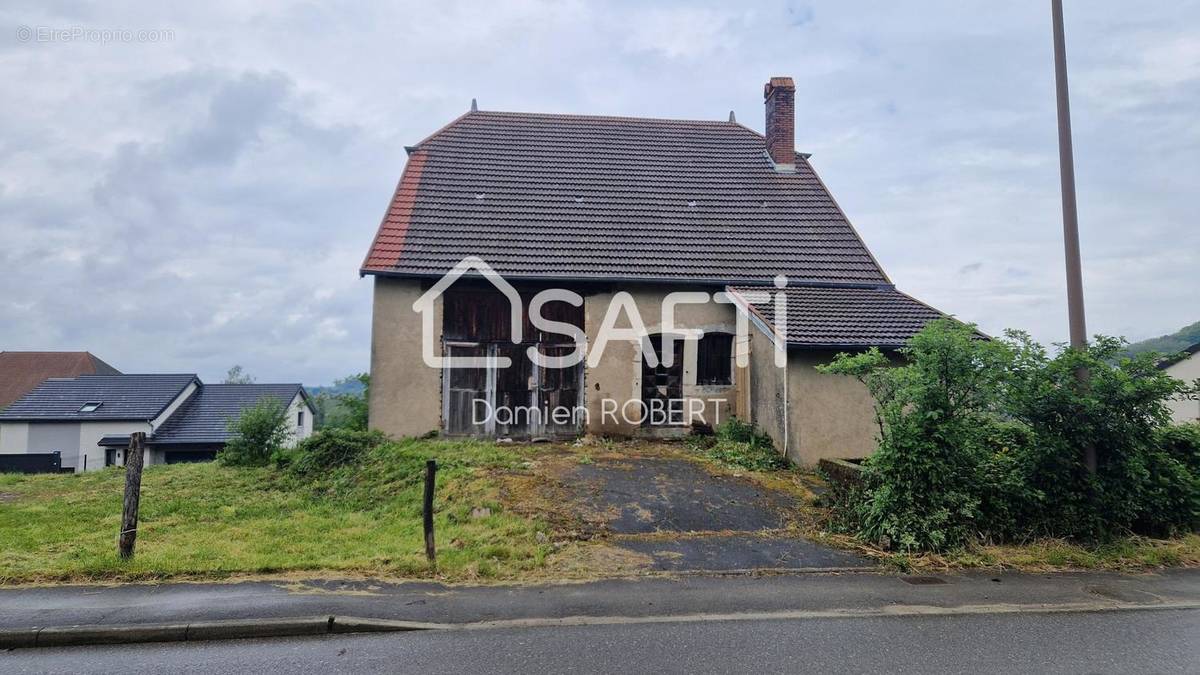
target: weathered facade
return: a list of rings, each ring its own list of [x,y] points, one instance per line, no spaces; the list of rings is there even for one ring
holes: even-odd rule
[[[871,398],[856,381],[818,373],[813,367],[843,350],[897,347],[939,313],[896,290],[794,142],[795,87],[789,78],[772,78],[765,89],[766,135],[729,122],[471,111],[411,148],[403,175],[359,273],[374,277],[370,425],[396,437],[428,434],[528,438],[579,434],[677,436],[700,423],[714,425],[732,415],[754,422],[797,462],[868,455],[875,443]],[[574,354],[580,344],[588,361],[562,368],[532,361]],[[512,408],[541,411],[533,419],[497,413]],[[569,293],[531,308],[548,288]],[[775,351],[786,355],[786,367],[775,366]],[[534,317],[550,320],[557,328],[545,329]],[[564,418],[551,417],[559,409],[573,411]],[[705,294],[673,299],[673,293]]]
[[[703,330],[705,338],[689,339],[677,332],[671,367],[649,368],[645,363],[642,340],[615,340],[605,344],[603,357],[594,367],[584,363],[568,368],[537,368],[521,355],[530,345],[564,354],[575,350],[574,341],[526,330],[521,345],[513,345],[505,328],[507,318],[494,312],[503,296],[476,285],[467,290],[451,290],[431,303],[437,356],[487,356],[510,356],[514,365],[507,368],[444,370],[427,366],[422,355],[421,314],[412,307],[425,291],[419,281],[376,278],[375,289],[370,413],[372,426],[395,436],[414,436],[436,431],[454,435],[533,437],[572,436],[584,433],[619,435],[676,435],[697,423],[712,425],[737,412],[740,392],[747,378],[734,363],[736,311],[731,303],[682,304],[675,309],[673,330]],[[588,347],[598,345],[600,328],[617,289],[592,287],[575,289],[583,299],[581,308],[560,307],[556,318],[583,330]],[[660,352],[663,329],[660,308],[669,288],[635,284],[623,290],[631,296],[655,352]],[[498,429],[472,423],[486,416],[486,406],[475,401],[489,401],[494,408],[531,407],[541,412],[541,425],[500,424]],[[645,403],[659,391],[680,403],[663,405],[668,417],[660,425],[648,416]],[[615,328],[633,329],[630,318],[622,312]],[[572,410],[571,419],[553,419],[557,410]],[[482,315],[482,324],[470,325]],[[549,319],[551,304],[543,312]]]

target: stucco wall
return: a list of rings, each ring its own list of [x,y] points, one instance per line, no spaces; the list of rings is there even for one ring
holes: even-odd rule
[[[66,468],[80,466],[82,462],[80,448],[80,431],[78,423],[68,422],[64,423],[35,423],[29,425],[27,443],[24,452],[29,453],[47,453],[56,451],[60,452],[61,467]]]
[[[815,371],[815,366],[830,362],[836,352],[796,350],[789,351],[787,379],[789,416],[788,431],[789,443],[788,456],[800,465],[814,465],[822,458],[860,458],[871,454],[877,446],[878,430],[874,417],[873,399],[864,385],[848,376],[823,374]]]
[[[1193,354],[1188,358],[1167,368],[1166,372],[1176,378],[1191,383],[1200,377],[1200,354]],[[1192,400],[1178,399],[1169,402],[1173,419],[1177,423],[1182,423],[1200,420],[1200,401]]]
[[[641,408],[628,402],[641,400],[641,371],[642,349],[640,340],[630,341],[612,340],[606,344],[599,364],[585,371],[586,398],[588,410],[588,433],[609,435],[634,435],[644,433],[637,423]],[[589,349],[595,349],[600,328],[614,296],[623,289],[630,294],[648,334],[662,332],[662,301],[670,292],[684,289],[656,286],[631,286],[616,290],[585,296],[584,319]],[[728,418],[736,403],[736,385],[696,385],[696,340],[687,340],[684,344],[683,397],[704,402],[703,414],[696,410],[710,424]],[[733,305],[711,302],[701,304],[678,304],[674,311],[674,327],[734,333],[736,314]],[[628,406],[628,414],[605,415],[605,399],[611,400],[606,410]],[[615,328],[632,328],[628,318],[623,311]],[[736,379],[736,368],[730,372]]]
[[[421,353],[422,343],[421,315],[413,310],[413,303],[423,294],[418,281],[375,277],[372,326],[371,371],[372,379],[369,391],[369,415],[371,427],[394,437],[417,436],[439,429],[441,402],[441,384],[440,373],[424,364]],[[435,353],[440,356],[441,322],[441,301],[435,303],[434,329]]]
[[[776,448],[786,453],[787,433],[785,425],[787,418],[787,409],[785,399],[787,368],[780,368],[775,365],[774,345],[771,339],[757,328],[752,328],[750,333],[749,398],[751,412],[751,419],[757,427],[771,438]]]
[[[79,434],[80,459],[76,467],[76,472],[82,472],[84,465],[83,456],[87,456],[86,465],[88,471],[96,470],[104,468],[105,448],[98,446],[99,439],[107,435],[127,435],[140,431],[150,435],[151,431],[151,425],[145,422],[123,421],[113,421],[109,422],[90,422],[78,424]],[[155,464],[154,458],[147,450],[143,457],[146,465]]]
[[[311,435],[313,431],[313,422],[314,412],[301,395],[297,394],[289,404],[286,415],[289,422],[289,437],[285,443],[286,447],[292,447],[297,443]],[[302,426],[296,424],[298,413],[304,411],[304,418]]]
[[[29,424],[24,422],[6,422],[0,424],[0,453],[7,454],[24,454],[27,450]]]

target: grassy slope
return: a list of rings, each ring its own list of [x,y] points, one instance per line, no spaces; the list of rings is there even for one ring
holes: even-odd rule
[[[596,458],[689,454],[682,445],[604,444],[579,447],[436,441],[405,441],[379,447],[363,464],[331,471],[318,482],[299,484],[271,469],[234,469],[211,463],[149,467],[145,473],[137,557],[123,564],[115,554],[124,475],[120,468],[80,475],[0,476],[0,583],[151,579],[292,571],[330,571],[401,577],[434,577],[450,580],[592,577],[637,572],[636,561],[592,555],[602,542],[577,540],[581,507],[553,489],[555,464],[590,463]],[[976,546],[942,555],[902,555],[879,550],[849,536],[829,532],[825,509],[812,503],[811,486],[821,480],[802,470],[752,471],[728,463],[731,453],[691,455],[715,472],[743,476],[771,489],[795,493],[803,505],[796,515],[795,533],[825,544],[858,551],[899,569],[948,570],[968,568],[1067,569],[1132,569],[1200,565],[1200,534],[1169,540],[1130,538],[1095,547],[1056,541],[1036,541],[1024,546]],[[437,507],[438,570],[432,570],[424,559],[420,504],[424,461],[430,457],[439,460]],[[475,506],[492,509],[489,517],[471,518]],[[568,544],[546,565],[554,544]]]
[[[101,579],[130,579],[319,569],[408,576],[427,576],[433,573],[425,561],[420,516],[424,459],[438,458],[438,574],[450,579],[505,578],[541,565],[548,549],[536,541],[537,522],[503,511],[490,470],[520,464],[524,448],[491,444],[414,441],[382,446],[363,465],[331,472],[320,485],[295,485],[284,475],[268,469],[234,469],[211,463],[149,467],[144,475],[136,559],[125,564],[115,556],[124,474],[119,468],[81,475],[0,476],[0,582]],[[473,507],[490,507],[491,516],[471,518]]]

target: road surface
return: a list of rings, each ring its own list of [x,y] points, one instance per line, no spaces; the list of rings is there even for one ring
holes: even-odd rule
[[[1114,672],[1200,673],[1200,610],[1161,609],[1058,613],[1009,613],[939,616],[684,621],[643,617],[624,622],[585,625],[464,629],[375,635],[327,636],[307,638],[16,650],[0,654],[0,673],[204,673],[422,673],[521,673],[678,672],[682,673],[773,672],[925,672],[978,674],[1013,672],[1066,673]]]

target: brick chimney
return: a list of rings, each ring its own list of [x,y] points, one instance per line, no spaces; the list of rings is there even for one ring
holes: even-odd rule
[[[794,103],[795,85],[791,77],[772,77],[764,88],[766,121],[765,130],[766,150],[777,171],[795,171],[794,118]]]

